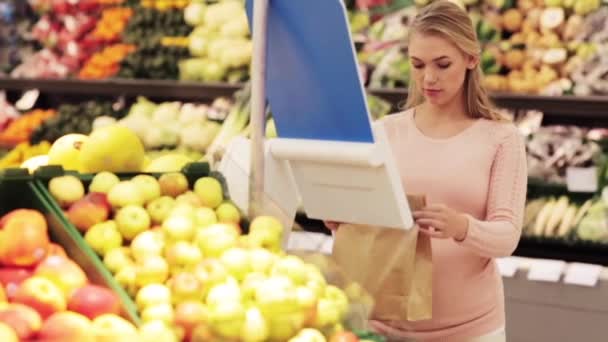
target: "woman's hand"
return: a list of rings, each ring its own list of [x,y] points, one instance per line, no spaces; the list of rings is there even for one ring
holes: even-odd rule
[[[416,223],[419,225],[421,232],[431,237],[444,239],[448,238],[452,238],[458,241],[463,241],[466,237],[468,230],[468,220],[465,215],[442,204],[431,204],[420,210],[412,212]]]
[[[340,225],[342,224],[341,222],[329,221],[324,221],[325,226],[330,230],[333,231],[337,230]]]

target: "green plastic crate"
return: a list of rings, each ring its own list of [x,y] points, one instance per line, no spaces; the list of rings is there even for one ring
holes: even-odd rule
[[[34,178],[28,174],[26,169],[10,169],[0,173],[0,214],[4,214],[14,209],[22,208],[38,210],[46,217],[50,237],[52,241],[62,246],[70,258],[74,260],[86,273],[92,283],[104,286],[115,292],[121,300],[121,313],[123,317],[139,326],[140,320],[137,314],[136,307],[132,300],[119,284],[115,282],[112,275],[93,251],[86,243],[80,233],[69,228],[63,215],[58,215],[55,207],[40,190]]]

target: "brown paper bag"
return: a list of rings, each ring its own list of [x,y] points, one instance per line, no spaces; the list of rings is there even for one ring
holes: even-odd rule
[[[374,298],[374,307],[371,318],[375,320],[388,321],[413,321],[429,319],[432,313],[432,263],[430,237],[418,233],[418,228],[414,227],[408,231],[365,225],[343,224],[337,231],[334,241],[333,258],[344,273],[350,279],[361,284]],[[424,196],[408,196],[408,201],[412,210],[417,210],[425,205]]]

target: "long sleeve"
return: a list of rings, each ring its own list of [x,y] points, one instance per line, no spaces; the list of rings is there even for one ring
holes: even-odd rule
[[[527,188],[527,173],[525,149],[523,138],[515,127],[507,132],[500,142],[492,165],[487,204],[486,216],[484,220],[480,220],[468,215],[469,228],[466,237],[459,244],[471,249],[483,257],[501,257],[511,255],[516,248],[521,235]]]

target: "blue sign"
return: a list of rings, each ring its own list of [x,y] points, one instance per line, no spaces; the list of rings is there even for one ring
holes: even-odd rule
[[[342,0],[269,0],[267,31],[266,94],[274,117],[278,135],[283,138],[312,139],[357,142],[373,142],[371,119],[366,103],[365,92],[359,72],[345,8]],[[252,22],[253,0],[247,0],[246,6],[250,25]]]

